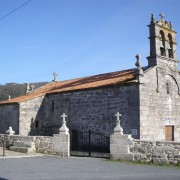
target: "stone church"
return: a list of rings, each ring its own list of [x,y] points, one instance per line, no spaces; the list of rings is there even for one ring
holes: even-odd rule
[[[180,75],[178,69],[178,63],[176,47],[176,33],[173,28],[172,23],[165,21],[162,12],[160,20],[156,20],[153,14],[149,25],[150,54],[148,58],[148,64],[145,68],[141,66],[140,55],[136,56],[136,68],[126,70],[63,81],[57,81],[56,78],[50,83],[32,91],[28,92],[24,95],[16,98],[5,101],[0,103],[0,133],[4,133],[11,125],[16,134],[23,135],[52,135],[58,133],[61,126],[62,116],[63,113],[67,114],[67,125],[70,130],[91,130],[103,133],[107,135],[111,135],[116,124],[116,119],[115,115],[117,112],[121,113],[121,125],[125,134],[132,134],[133,138],[138,138],[142,140],[155,140],[180,141]]]

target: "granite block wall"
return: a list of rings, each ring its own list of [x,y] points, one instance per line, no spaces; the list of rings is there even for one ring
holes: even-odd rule
[[[20,103],[19,125],[20,131],[19,130],[19,135],[37,135],[35,134],[42,135],[46,135],[46,130],[47,114],[46,99],[44,96],[43,96],[30,100]]]
[[[9,126],[13,126],[12,127],[15,132],[15,134],[18,134],[19,132],[19,105],[17,104],[13,104],[11,105],[4,105],[0,106],[0,133],[5,133],[9,128]]]
[[[174,142],[156,141],[147,141],[133,140],[133,145],[130,146],[130,153],[132,153],[134,157],[133,161],[149,163],[160,164],[173,164],[175,165],[180,164],[180,142]]]
[[[179,91],[180,77],[178,71],[172,69],[166,64],[162,65],[161,63],[161,67],[157,66],[158,67],[152,67],[145,71],[144,76],[141,80],[142,82],[140,85],[140,139],[145,140],[165,140],[165,126],[174,126],[174,141],[180,141],[180,97]],[[167,82],[169,86],[169,93],[167,93]]]
[[[109,135],[112,133],[116,123],[116,119],[115,115],[118,111],[122,114],[121,121],[121,125],[125,133],[131,133],[131,129],[137,129],[137,134],[133,136],[138,139],[139,135],[139,94],[138,84],[128,85],[112,87],[109,87],[98,89],[67,93],[50,95],[47,97],[49,105],[49,119],[52,123],[53,133],[58,133],[62,120],[61,115],[66,112],[67,116],[67,127],[71,130],[89,130],[89,129]],[[53,109],[51,106],[53,103]]]
[[[6,147],[9,149],[18,149],[18,147],[23,148],[27,148],[31,149],[31,152],[36,152],[41,153],[54,155],[58,155],[64,157],[69,157],[70,155],[70,138],[69,134],[65,134],[61,133],[60,134],[56,134],[52,136],[54,137],[48,136],[27,136],[11,135],[7,136],[7,140]],[[0,134],[0,146],[3,147],[2,140],[1,140],[4,135],[5,134]]]
[[[154,141],[145,141],[134,139],[132,139],[130,135],[123,135],[116,133],[115,133],[110,136],[110,158],[113,160],[123,160],[128,161],[141,162],[151,164],[151,163],[158,164],[167,164],[180,165],[180,142]]]

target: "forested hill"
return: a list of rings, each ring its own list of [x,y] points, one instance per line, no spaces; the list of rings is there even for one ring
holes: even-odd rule
[[[28,85],[24,84],[12,83],[8,83],[4,85],[0,85],[0,101],[3,101],[8,99],[9,97],[10,95],[11,97],[12,98],[17,97],[25,94],[26,92],[26,86]],[[39,88],[39,87],[44,85],[48,83],[49,82],[38,82],[34,83],[30,83],[30,88],[32,84],[33,86],[34,84],[34,89]]]

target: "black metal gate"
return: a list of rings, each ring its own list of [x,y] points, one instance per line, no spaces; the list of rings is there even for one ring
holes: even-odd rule
[[[82,131],[72,130],[71,135],[71,148],[70,148],[72,157],[73,156],[80,156],[99,157],[105,157],[109,158],[110,154],[110,138],[107,136],[103,134],[91,131],[92,130],[86,131]]]

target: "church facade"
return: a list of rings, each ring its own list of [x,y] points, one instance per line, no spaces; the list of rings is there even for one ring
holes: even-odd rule
[[[180,92],[179,88],[180,82],[180,75],[178,69],[178,63],[176,47],[176,33],[173,28],[171,23],[165,21],[162,13],[161,19],[157,21],[153,14],[149,26],[150,54],[148,58],[148,64],[145,68],[141,66],[140,55],[136,55],[136,68],[127,70],[103,74],[81,78],[64,81],[54,81],[22,96],[2,102],[0,104],[0,133],[4,133],[10,125],[16,133],[20,135],[52,135],[58,133],[62,120],[61,116],[63,113],[67,114],[67,125],[70,130],[91,130],[100,132],[108,135],[112,134],[116,123],[116,119],[115,115],[118,111],[121,115],[121,125],[125,134],[131,134],[135,138],[143,140],[155,140],[180,141]]]

